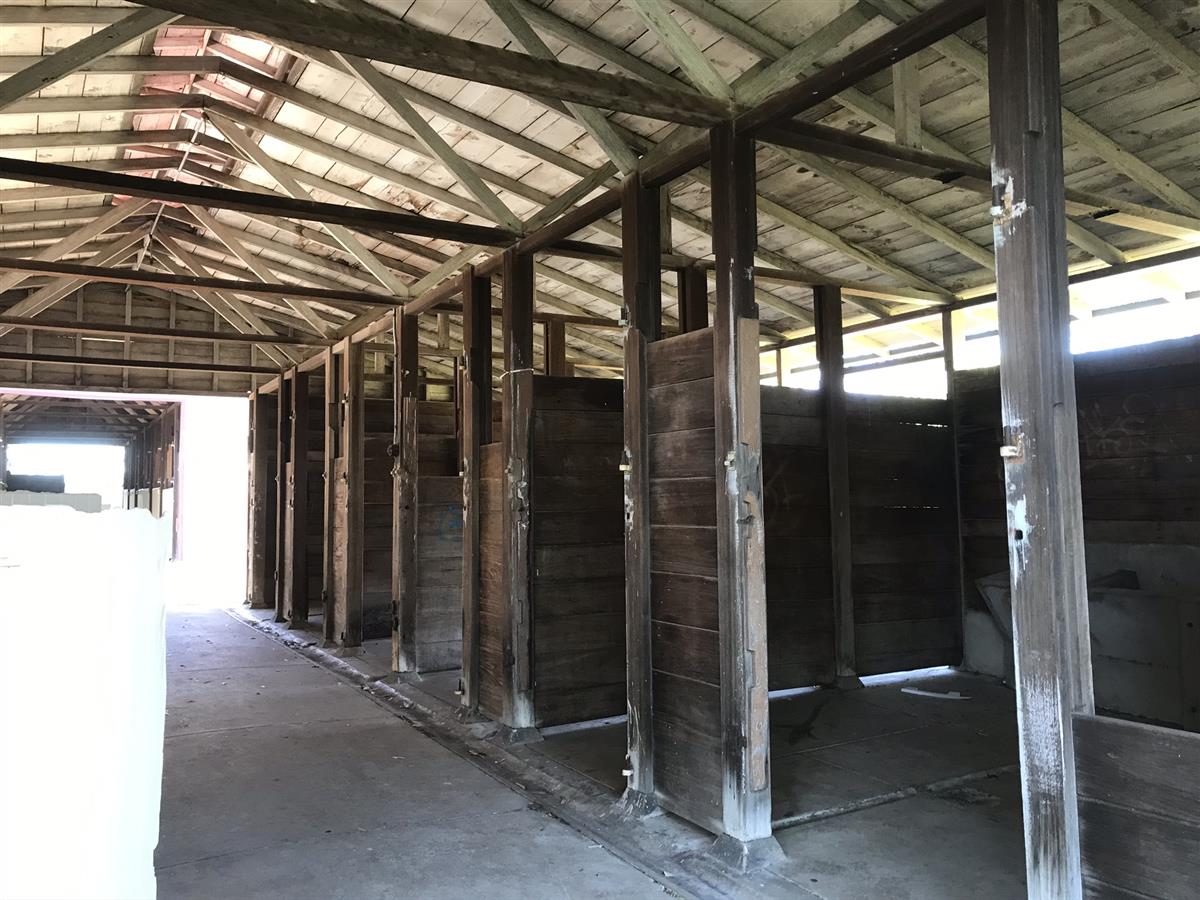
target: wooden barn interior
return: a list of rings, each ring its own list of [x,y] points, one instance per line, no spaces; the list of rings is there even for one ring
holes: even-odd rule
[[[1194,898],[1200,875],[1200,9],[1196,0],[212,0],[0,0],[0,476],[9,491],[56,489],[5,477],[4,448],[33,439],[127,446],[124,506],[187,517],[172,500],[181,454],[179,404],[140,396],[248,396],[246,575],[236,614],[167,623],[188,668],[265,672],[261,681],[171,681],[159,883],[162,896],[529,896]],[[171,735],[171,718],[205,708],[225,742]],[[321,729],[354,708],[385,720],[337,736]]]

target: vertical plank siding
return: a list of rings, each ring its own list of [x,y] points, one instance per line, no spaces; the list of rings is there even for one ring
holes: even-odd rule
[[[251,608],[264,609],[273,607],[276,560],[277,492],[276,472],[278,447],[277,428],[277,414],[278,396],[274,394],[256,393],[251,397],[250,464],[249,492],[248,577],[248,604]]]
[[[492,719],[501,720],[504,711],[505,679],[503,662],[508,603],[504,579],[504,547],[502,510],[504,502],[503,467],[503,446],[498,440],[480,448],[479,523],[480,570],[478,608],[479,642],[479,708]]]
[[[390,384],[383,395],[363,399],[363,508],[362,593],[363,637],[369,639],[390,637],[392,630],[392,583],[393,459],[387,451],[394,439],[394,407]]]

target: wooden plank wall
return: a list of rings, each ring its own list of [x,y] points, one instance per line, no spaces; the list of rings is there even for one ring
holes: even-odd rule
[[[624,557],[622,475],[619,467],[623,448],[622,383],[616,380],[544,376],[533,376],[531,459],[531,520],[533,655],[535,725],[539,727],[620,715],[625,712]]]
[[[958,546],[953,467],[954,441],[948,400],[850,395],[847,400],[856,663],[856,673],[866,675],[961,663],[962,651],[960,601],[958,591]]]
[[[822,398],[819,392],[765,385],[761,389],[764,503],[766,552],[769,689],[775,690],[833,682],[835,677],[834,634],[830,531],[830,502]]]
[[[1085,539],[1091,543],[1165,544],[1200,545],[1200,427],[1200,339],[1190,338],[1075,356],[1075,364]],[[956,372],[955,388],[961,470],[964,547],[964,595],[970,608],[986,609],[974,585],[976,578],[1008,569],[1003,476],[998,451],[1001,441],[998,371],[992,369]]]
[[[1194,898],[1200,879],[1200,779],[1200,735],[1105,717],[1078,715],[1073,717],[1081,854],[1087,897],[1119,897]]]
[[[722,772],[719,628],[717,601],[716,475],[713,367],[713,331],[710,327],[647,345],[647,388],[649,433],[652,702],[655,787],[663,807],[717,833],[722,833]]]
[[[364,400],[364,439],[363,443],[364,503],[363,570],[363,639],[390,637],[392,630],[392,575],[393,459],[387,452],[394,439],[394,408],[389,389],[385,389],[384,396],[367,396]]]
[[[462,480],[459,474],[459,460],[456,407],[453,400],[419,400],[417,404],[417,467],[416,596],[414,630],[415,665],[417,671],[434,671],[456,668],[461,664],[462,642]]]
[[[507,644],[507,597],[504,587],[502,509],[504,501],[503,478],[503,448],[500,441],[481,446],[480,485],[479,493],[480,513],[479,655],[479,698],[481,710],[491,718],[499,720],[503,716],[505,695],[503,658]]]

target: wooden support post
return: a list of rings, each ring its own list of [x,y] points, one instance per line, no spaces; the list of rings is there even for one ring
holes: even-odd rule
[[[994,223],[1001,360],[1000,365],[1008,535],[1017,680],[1019,747],[1022,774],[1028,892],[1031,898],[1079,898],[1082,892],[1072,715],[1094,711],[1081,502],[1076,397],[1070,348],[1059,71],[1058,4],[1052,0],[988,0],[988,42]]]
[[[469,718],[478,714],[479,693],[480,485],[481,445],[492,442],[491,279],[476,276],[474,268],[469,265],[462,275],[464,372],[463,376],[462,413],[463,541],[463,617],[461,694],[464,717]]]
[[[566,361],[566,340],[565,323],[560,320],[552,320],[544,323],[545,344],[544,349],[545,366],[547,374],[554,376],[568,376],[572,374]]]
[[[284,608],[285,575],[284,568],[290,552],[287,543],[288,473],[288,464],[290,457],[289,439],[291,434],[290,419],[292,410],[291,399],[292,383],[288,372],[280,375],[277,408],[275,486],[276,501],[275,558],[273,593],[274,622],[285,621]]]
[[[680,330],[685,333],[702,329],[708,327],[709,321],[707,272],[701,266],[690,266],[678,270],[678,285]]]
[[[271,439],[275,415],[275,396],[255,392],[250,401],[250,470],[249,475],[247,604],[250,608],[263,609],[271,606],[270,587],[274,568],[273,535],[270,525],[273,511],[272,492],[274,473],[269,466],[274,448]],[[126,489],[133,488],[132,456],[135,451],[132,446],[126,451],[127,466]],[[0,480],[4,477],[0,466]]]
[[[291,377],[291,398],[290,434],[288,440],[290,455],[287,468],[286,536],[285,543],[288,549],[287,564],[284,571],[285,589],[284,617],[289,628],[304,628],[309,616],[307,539],[308,497],[308,464],[307,451],[309,424],[309,372],[294,371]]]
[[[335,552],[335,523],[336,513],[335,492],[337,459],[340,455],[340,432],[341,420],[339,394],[341,380],[340,371],[341,358],[331,349],[324,351],[322,366],[324,386],[325,416],[325,428],[323,454],[323,501],[324,505],[323,538],[322,606],[323,610],[323,639],[327,646],[334,644],[336,636],[335,625],[335,568],[337,564],[337,556]]]
[[[398,672],[415,671],[415,640],[417,597],[416,553],[417,547],[417,455],[416,418],[418,383],[418,316],[403,315],[398,309],[393,316],[396,353],[394,363],[394,441],[390,451],[393,458],[392,647],[392,670]]]
[[[831,561],[834,609],[835,671],[838,686],[842,688],[862,687],[856,676],[854,605],[852,587],[850,496],[842,331],[842,296],[837,286],[819,285],[813,287],[817,356],[820,369],[824,411],[830,508]]]
[[[755,183],[755,145],[752,137],[736,135],[730,124],[711,128],[716,310],[714,322],[715,466],[717,473],[717,559],[723,762],[723,820],[727,845],[743,854],[752,843],[771,841],[771,816],[763,500],[758,336],[758,312],[754,297],[753,262],[756,238]]]
[[[364,439],[364,347],[347,339],[341,344],[339,449],[341,454],[335,464],[334,507],[334,643],[343,649],[359,647],[362,641],[363,623]]]
[[[534,268],[532,255],[506,250],[503,259],[503,304],[502,335],[504,354],[502,397],[504,408],[503,457],[504,500],[502,510],[502,528],[504,536],[504,562],[508,626],[504,656],[506,683],[504,721],[517,738],[534,727],[532,653],[529,475],[532,411]]]
[[[647,381],[647,345],[661,337],[660,207],[659,188],[642,188],[635,174],[627,178],[623,187],[622,222],[624,299],[626,319],[623,410],[624,424],[625,591],[626,620],[628,781],[624,801],[628,808],[643,812],[655,808],[652,688],[652,659],[649,436]]]

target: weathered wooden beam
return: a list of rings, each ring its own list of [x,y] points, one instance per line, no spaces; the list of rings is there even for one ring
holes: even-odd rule
[[[699,266],[690,266],[678,271],[679,322],[681,333],[699,330],[708,327],[709,321],[708,292],[708,280],[707,271]]]
[[[842,294],[836,287],[818,286],[813,289],[818,364],[820,368],[830,508],[830,535],[834,620],[835,675],[841,688],[861,686],[856,678],[855,623],[852,584],[852,543],[850,509],[849,457],[848,450],[842,333]]]
[[[64,322],[53,322],[38,318],[0,314],[0,328],[14,328],[26,330],[111,337],[144,337],[203,342],[268,344],[307,346],[332,346],[333,340],[301,335],[261,335],[232,332],[169,328],[85,321]]]
[[[725,836],[742,847],[771,839],[765,564],[757,306],[754,301],[753,258],[756,236],[755,189],[755,146],[752,138],[737,134],[731,122],[711,129],[716,307],[714,326],[715,448],[716,486],[717,557],[722,753],[722,808]]]
[[[481,445],[492,442],[491,285],[490,279],[479,277],[470,266],[462,274],[463,320],[463,353],[464,361],[462,409],[463,544],[462,595],[463,610],[462,665],[462,704],[464,717],[474,717],[479,710],[480,646],[480,513]]]
[[[394,307],[401,306],[403,302],[380,294],[344,289],[317,288],[280,282],[248,282],[229,279],[159,274],[142,270],[118,269],[54,261],[0,257],[0,270],[23,275],[38,274],[94,281],[155,287],[172,290],[179,289],[194,291],[227,291],[241,294],[271,298],[283,296],[306,299],[341,307],[348,305],[364,305]]]
[[[0,157],[0,178],[115,193],[176,203],[302,219],[316,222],[338,224],[353,228],[375,228],[396,233],[491,246],[505,246],[516,238],[512,233],[498,228],[432,219],[414,214],[343,206],[264,193],[249,193],[222,188],[98,171],[77,167]]]
[[[253,4],[231,0],[151,0],[154,7],[203,17],[273,37],[369,58],[557,100],[564,100],[639,115],[706,126],[727,116],[727,107],[702,95],[549,60],[542,60],[487,45],[426,31],[364,4],[354,12],[344,7],[311,6],[301,18],[286,0],[262,0]]]
[[[321,353],[319,367],[323,375],[324,395],[323,494],[322,568],[322,583],[323,641],[326,646],[334,646],[337,638],[337,611],[339,607],[338,594],[341,561],[337,549],[335,521],[338,507],[337,472],[337,461],[341,453],[341,426],[342,422],[340,398],[342,387],[341,368],[343,357],[330,348]]]
[[[531,592],[530,449],[532,433],[532,401],[534,276],[532,256],[510,249],[504,253],[502,338],[505,357],[501,391],[504,406],[502,531],[503,535],[504,587],[507,615],[504,637],[504,722],[518,737],[534,727],[532,652]]]
[[[1035,898],[1082,897],[1072,713],[1092,714],[1093,704],[1074,374],[1069,345],[1069,312],[1065,242],[1057,3],[1052,0],[988,0],[988,54],[1001,360],[1000,364],[1009,557],[1011,570],[1014,646],[1017,662],[1018,725],[1029,896]]]
[[[166,370],[269,376],[278,374],[278,368],[260,366],[195,362],[94,357],[69,355],[62,355],[2,350],[0,356],[4,361],[37,363],[100,368]]]
[[[663,0],[632,0],[632,4],[641,16],[652,33],[678,63],[688,79],[700,90],[711,96],[731,101],[734,96],[728,84],[712,63],[701,51],[673,17]]]

